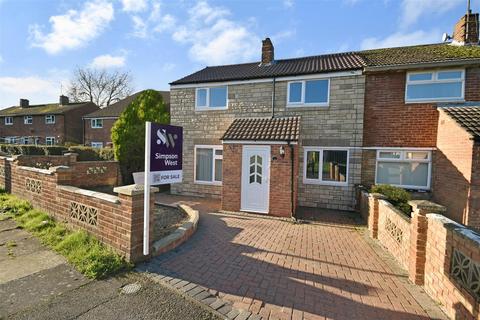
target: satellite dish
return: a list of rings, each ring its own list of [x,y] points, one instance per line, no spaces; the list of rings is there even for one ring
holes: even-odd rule
[[[442,38],[442,42],[446,42],[451,39],[451,36],[446,33],[443,33]]]

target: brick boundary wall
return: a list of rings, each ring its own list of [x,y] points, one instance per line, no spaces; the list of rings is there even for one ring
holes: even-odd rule
[[[7,191],[31,202],[33,206],[46,212],[58,221],[64,222],[73,229],[81,229],[85,230],[123,256],[127,261],[136,262],[146,258],[143,254],[143,215],[144,195],[143,186],[135,185],[117,187],[113,189],[117,196],[79,188],[75,185],[87,185],[92,186],[115,185],[119,179],[117,163],[100,161],[96,162],[76,162],[76,154],[65,154],[65,162],[71,166],[59,166],[43,169],[21,165],[23,156],[11,158],[0,157],[0,174],[3,170],[10,173],[0,176],[0,185],[8,186]],[[150,214],[150,239],[153,239],[154,214]],[[102,172],[86,172],[91,168],[107,168]],[[154,197],[151,196],[151,208],[154,208]],[[150,188],[153,193],[157,188]]]
[[[390,252],[403,268],[407,270],[411,282],[423,286],[426,292],[441,305],[447,315],[453,319],[480,319],[480,234],[471,229],[448,218],[444,215],[447,211],[444,207],[429,201],[421,200],[413,200],[409,202],[412,208],[411,218],[396,209],[380,194],[371,194],[364,190],[359,190],[357,194],[358,200],[358,210],[361,216],[366,220],[369,236],[378,240],[386,250]],[[402,235],[402,241],[396,241],[400,230]],[[386,223],[388,218],[390,222]]]

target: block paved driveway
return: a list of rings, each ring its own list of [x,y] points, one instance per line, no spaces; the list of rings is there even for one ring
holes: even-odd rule
[[[418,319],[443,318],[442,314],[429,298],[419,288],[408,283],[406,276],[378,254],[379,250],[368,243],[351,214],[330,211],[319,213],[320,220],[313,224],[298,224],[254,215],[214,213],[219,209],[219,203],[212,200],[204,200],[159,194],[157,200],[166,203],[186,202],[201,212],[199,228],[194,236],[179,248],[152,260],[148,265],[163,275],[170,275],[217,291],[222,299],[232,302],[236,308],[250,311],[267,319]]]

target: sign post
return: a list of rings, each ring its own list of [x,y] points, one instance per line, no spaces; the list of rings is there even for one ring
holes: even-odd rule
[[[182,182],[183,174],[182,168],[183,128],[181,127],[154,123],[147,121],[145,133],[145,162],[144,185],[144,224],[143,247],[143,254],[148,255],[149,251],[150,189],[150,185],[158,185],[176,183]]]

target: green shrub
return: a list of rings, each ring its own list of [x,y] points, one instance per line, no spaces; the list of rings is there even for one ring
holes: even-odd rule
[[[410,193],[405,190],[405,189],[389,185],[379,184],[381,185],[376,185],[372,186],[371,191],[373,193],[378,193],[382,194],[387,197],[387,200],[392,203],[392,204],[403,212],[410,216],[411,212],[411,208],[408,202],[411,198]]]
[[[125,185],[132,182],[132,172],[144,171],[145,122],[149,121],[166,124],[170,123],[170,116],[162,96],[158,91],[152,90],[146,90],[136,97],[132,102],[122,113],[113,126],[111,138],[114,146],[115,158],[119,161]]]
[[[20,227],[31,232],[39,238],[42,243],[48,246],[66,257],[67,261],[73,265],[78,270],[86,276],[93,279],[103,278],[131,267],[123,258],[84,231],[72,231],[66,228],[64,224],[58,223],[47,214],[41,211],[34,209],[27,201],[21,200],[14,196],[4,193],[0,191],[0,209],[5,214],[14,218]]]
[[[74,147],[70,147],[68,152],[78,153],[78,161],[114,161],[114,150],[111,148],[95,148],[89,147],[78,146]]]

